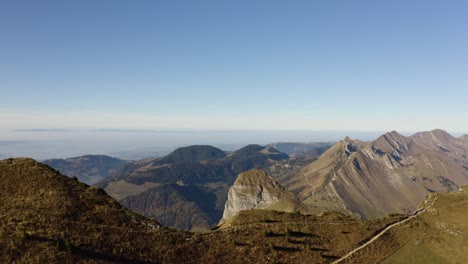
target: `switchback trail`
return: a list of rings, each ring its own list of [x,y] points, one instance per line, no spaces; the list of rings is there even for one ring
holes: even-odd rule
[[[395,223],[387,227],[382,231],[373,237],[367,242],[353,250],[348,253],[344,256],[337,260],[332,263],[333,264],[341,263],[358,251],[366,247],[375,241],[385,233],[389,230],[396,226],[400,225],[416,217],[427,210],[427,208],[431,207],[437,199],[439,197],[437,196],[432,200],[431,204],[426,207],[422,209],[417,210],[413,215],[405,219]]]

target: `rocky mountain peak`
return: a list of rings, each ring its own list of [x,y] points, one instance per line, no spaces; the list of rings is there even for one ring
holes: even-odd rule
[[[456,138],[451,135],[446,131],[441,129],[433,129],[435,130],[421,132],[417,133],[412,136],[414,138],[425,138],[429,140],[443,141],[447,141],[456,140]]]
[[[460,143],[459,139],[454,137],[444,130],[440,129],[434,129],[436,130],[421,132],[417,133],[412,136],[411,135],[411,139],[418,144],[425,147],[425,148],[439,150],[446,152],[449,152],[458,146]]]
[[[358,142],[351,139],[350,137],[346,136],[343,141],[343,147],[346,155],[349,156],[353,153],[358,151]]]
[[[372,143],[373,147],[387,153],[391,153],[396,151],[399,152],[404,151],[402,150],[407,150],[410,143],[410,140],[396,131],[392,131],[384,134],[378,138]]]
[[[238,176],[232,187],[229,190],[227,202],[226,200],[225,208],[221,222],[223,222],[242,210],[257,209],[265,209],[274,208],[275,210],[291,212],[296,210],[297,203],[293,195],[262,170],[254,169],[242,173]]]

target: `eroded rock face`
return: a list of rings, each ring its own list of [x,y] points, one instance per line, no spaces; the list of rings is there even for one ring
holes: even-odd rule
[[[240,174],[229,191],[228,195],[228,199],[225,205],[225,208],[221,222],[231,217],[242,210],[257,209],[268,209],[274,207],[275,210],[286,211],[290,212],[295,210],[295,200],[292,194],[284,188],[262,170],[254,169]],[[282,206],[278,206],[280,202]]]

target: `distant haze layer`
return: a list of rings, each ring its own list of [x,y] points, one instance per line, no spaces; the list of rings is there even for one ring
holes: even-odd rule
[[[233,150],[245,145],[253,143],[258,144],[266,144],[274,142],[315,142],[338,141],[348,136],[362,140],[372,140],[382,133],[378,131],[372,132],[332,131],[200,131],[178,130],[170,131],[138,130],[133,131],[129,130],[62,130],[58,129],[50,130],[34,129],[36,130],[6,131],[0,131],[0,158],[25,156],[34,158],[39,160],[53,158],[63,158],[89,154],[105,154],[128,159],[137,159],[154,156],[161,156],[181,146],[200,144],[212,145],[225,150]]]

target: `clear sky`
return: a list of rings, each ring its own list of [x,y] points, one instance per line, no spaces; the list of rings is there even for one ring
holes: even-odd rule
[[[80,0],[34,1],[13,0],[0,2],[0,129],[66,128],[165,129],[259,129],[413,131],[441,128],[462,133],[468,130],[468,1],[394,0],[370,1],[281,1],[273,0],[253,1],[198,1],[158,0],[152,1]]]

